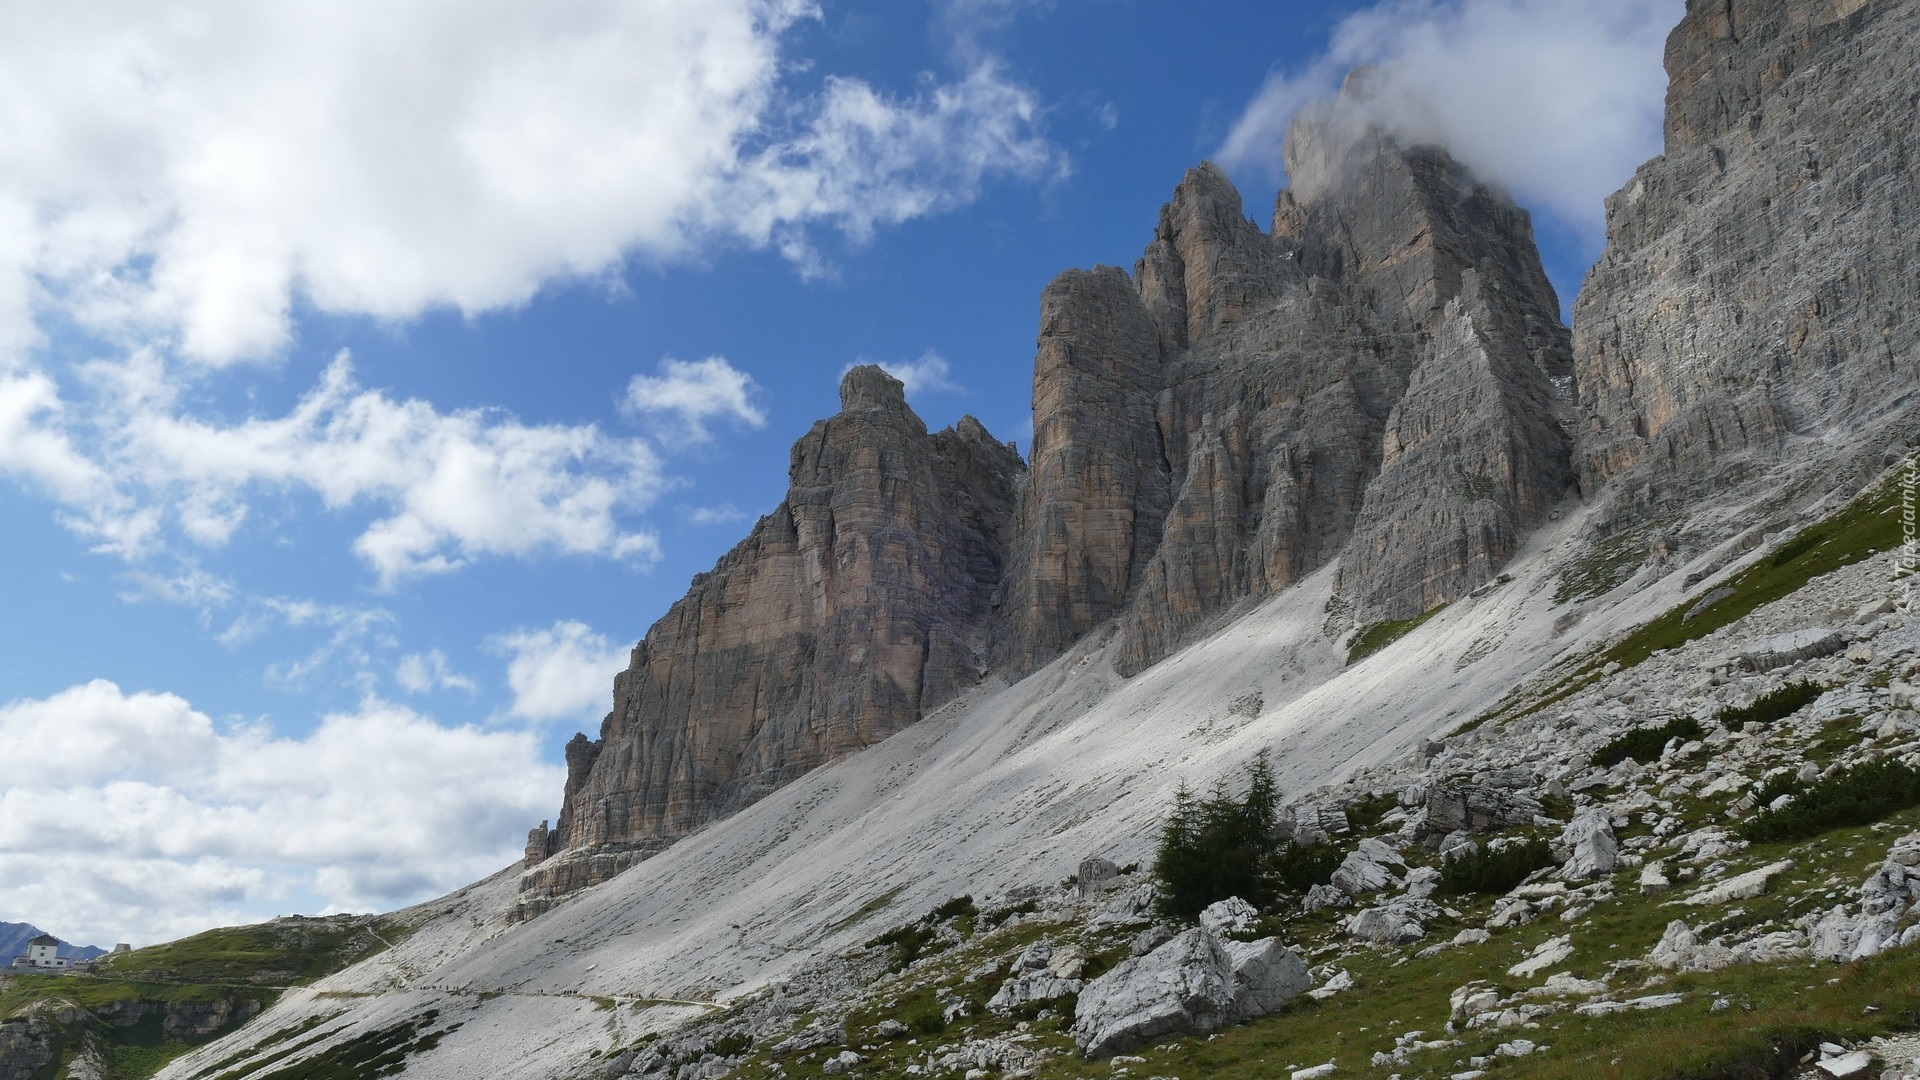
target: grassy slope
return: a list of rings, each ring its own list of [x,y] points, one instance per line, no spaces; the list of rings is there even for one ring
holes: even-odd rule
[[[123,1003],[166,1004],[227,1001],[238,1007],[249,1000],[264,1010],[283,988],[307,984],[385,948],[395,930],[367,920],[285,920],[216,930],[101,960],[91,975],[50,976],[22,975],[0,978],[0,1019],[43,1001],[71,1002],[99,1018]],[[101,1037],[111,1072],[108,1080],[142,1080],[196,1045],[228,1033],[237,1023],[191,1043],[165,1035],[158,1012],[127,1028],[103,1023],[84,1025]],[[66,1033],[69,1057],[81,1038],[79,1027]]]

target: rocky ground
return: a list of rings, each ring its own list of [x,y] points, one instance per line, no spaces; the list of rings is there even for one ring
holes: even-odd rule
[[[1727,625],[1626,667],[1595,657],[1548,672],[1483,721],[1335,785],[1295,795],[1282,822],[1299,844],[1328,844],[1341,861],[1329,880],[1259,911],[1236,899],[1213,907],[1191,928],[1154,920],[1154,886],[1139,869],[1089,859],[1079,879],[953,902],[678,1033],[614,1053],[593,1071],[611,1077],[987,1076],[1651,1076],[1763,1055],[1769,1075],[1920,1077],[1915,988],[1920,985],[1920,809],[1797,839],[1742,840],[1742,827],[1771,811],[1775,819],[1859,766],[1920,765],[1920,624],[1894,605],[1893,557],[1883,553],[1825,575]],[[1440,871],[1450,857],[1545,839],[1553,861],[1498,894],[1447,892]],[[1596,763],[1637,731],[1640,757]]]

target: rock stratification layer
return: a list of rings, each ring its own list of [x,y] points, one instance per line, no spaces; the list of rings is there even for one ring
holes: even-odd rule
[[[552,832],[535,831],[529,862],[565,850],[597,853],[599,860],[552,860],[526,879],[528,893],[563,892],[600,880],[628,864],[618,853],[644,854],[749,803],[816,766],[883,739],[955,697],[987,672],[988,601],[1000,582],[1021,459],[971,418],[932,435],[905,402],[901,383],[875,366],[854,368],[842,382],[840,414],[819,423],[793,447],[789,496],[653,626],[614,685],[614,704],[595,742],[579,736],[569,748],[565,806]]]
[[[1596,495],[1610,481],[1634,502],[1662,502],[1733,483],[1787,457],[1820,468],[1862,434],[1911,441],[1911,429],[1884,434],[1888,420],[1912,413],[1920,380],[1920,281],[1920,189],[1914,156],[1920,133],[1911,69],[1920,41],[1920,5],[1898,0],[1693,0],[1667,45],[1668,97],[1664,152],[1608,201],[1609,245],[1574,307],[1579,396],[1585,420],[1577,459],[1584,491]]]

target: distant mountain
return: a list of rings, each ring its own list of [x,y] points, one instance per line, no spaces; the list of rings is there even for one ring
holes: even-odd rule
[[[26,923],[0,922],[0,967],[4,966],[14,958],[26,952],[28,942],[44,933],[41,929]],[[108,950],[93,946],[78,946],[62,941],[58,955],[71,960],[89,959],[106,954]]]

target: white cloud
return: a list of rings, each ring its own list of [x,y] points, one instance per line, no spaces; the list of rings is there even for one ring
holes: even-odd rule
[[[725,358],[716,356],[693,362],[664,358],[658,366],[658,376],[635,375],[629,383],[623,403],[627,409],[644,415],[673,417],[678,435],[696,443],[711,440],[708,421],[724,418],[754,428],[764,427],[767,417],[755,399],[761,396],[761,387],[746,373],[734,368]]]
[[[356,712],[329,715],[302,738],[278,737],[255,725],[223,730],[176,694],[124,692],[111,682],[97,681],[0,708],[0,909],[80,942],[155,941],[209,926],[287,912],[389,908],[459,886],[512,861],[529,824],[551,814],[562,771],[543,763],[532,733],[445,726],[404,708],[369,698]]]
[[[915,361],[873,361],[862,358],[843,368],[841,374],[842,378],[856,366],[876,364],[901,382],[907,396],[916,397],[926,393],[965,394],[965,388],[951,378],[950,362],[933,350],[927,350]]]
[[[1007,175],[1033,178],[1065,176],[1068,162],[1051,144],[1033,135],[1041,121],[1041,106],[1032,92],[1005,79],[996,61],[983,60],[963,80],[931,84],[913,99],[895,101],[857,79],[828,77],[814,117],[796,133],[751,157],[713,210],[754,243],[774,243],[806,273],[825,272],[802,225],[829,222],[858,243],[867,240],[877,228],[952,209],[977,198],[988,176]]]
[[[478,691],[474,681],[451,670],[446,656],[437,648],[425,654],[408,654],[402,658],[395,671],[395,680],[403,689],[416,694],[425,693],[440,689],[459,689],[471,693]]]
[[[694,524],[700,526],[709,526],[741,523],[752,519],[750,515],[729,502],[718,506],[693,508],[688,514],[688,519]]]
[[[1381,124],[1407,141],[1438,141],[1484,177],[1508,187],[1523,202],[1599,239],[1604,229],[1603,200],[1662,148],[1662,120],[1666,79],[1662,64],[1665,37],[1683,13],[1683,0],[1628,0],[1599,4],[1583,0],[1388,0],[1342,20],[1325,55],[1302,70],[1276,72],[1242,114],[1218,156],[1231,168],[1277,168],[1286,124],[1303,105],[1330,97],[1348,68],[1372,65],[1371,100],[1362,119]]]
[[[439,306],[470,313],[524,303],[548,282],[615,273],[630,255],[660,261],[701,254],[717,240],[776,245],[809,266],[817,260],[805,230],[821,224],[854,236],[973,198],[986,176],[1040,178],[1059,168],[1033,96],[979,56],[965,76],[906,97],[885,96],[857,78],[833,77],[812,97],[794,85],[806,66],[782,54],[789,28],[819,13],[808,0],[697,0],[431,3],[426,0],[197,0],[166,5],[110,0],[99,4],[7,5],[0,13],[0,105],[8,137],[0,143],[0,351],[32,343],[40,319],[54,313],[108,333],[175,344],[185,354],[218,364],[273,353],[287,343],[293,307],[402,320]]]
[[[508,712],[526,720],[596,719],[610,707],[613,677],[628,665],[630,649],[616,646],[578,621],[558,621],[545,630],[524,630],[497,636],[490,644],[495,651],[508,655],[507,676],[514,698]]]
[[[252,500],[266,493],[310,490],[331,510],[370,506],[380,513],[353,542],[353,548],[387,588],[411,576],[449,571],[484,556],[554,553],[646,560],[658,557],[657,537],[626,525],[626,517],[649,507],[664,484],[656,455],[642,440],[609,437],[592,424],[527,426],[500,410],[439,411],[426,401],[397,399],[357,385],[344,352],[329,365],[317,385],[284,416],[220,423],[188,416],[176,406],[177,391],[150,352],[119,365],[97,365],[90,371],[104,398],[85,429],[63,427],[57,396],[37,409],[41,425],[18,440],[24,444],[59,446],[85,464],[88,482],[56,487],[53,494],[69,508],[68,522],[86,535],[137,537],[137,542],[103,544],[134,558],[151,552],[166,521],[192,544],[217,548],[245,523]],[[76,435],[84,435],[90,457],[80,457]]]

